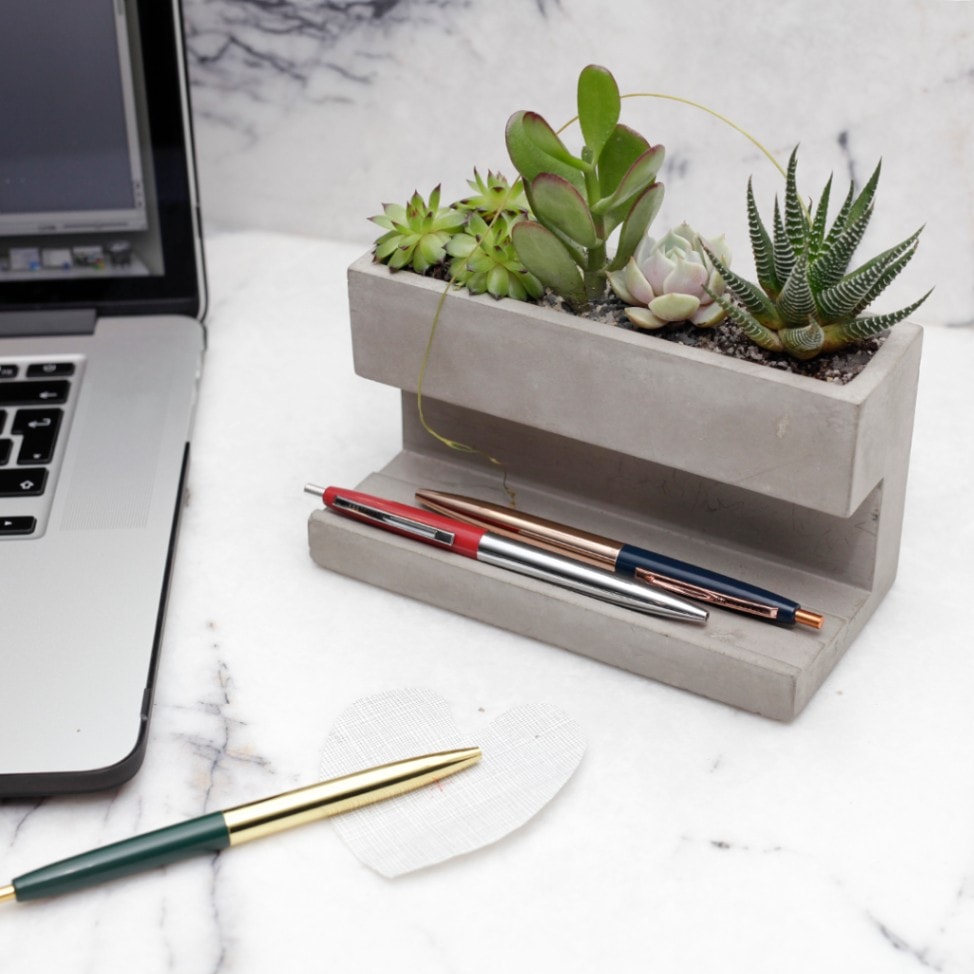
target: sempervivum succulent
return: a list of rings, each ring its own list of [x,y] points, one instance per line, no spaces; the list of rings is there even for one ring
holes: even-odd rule
[[[916,252],[920,230],[850,272],[848,267],[870,219],[880,170],[878,166],[858,197],[852,185],[831,227],[827,227],[831,177],[812,213],[803,206],[796,187],[797,150],[793,151],[788,166],[783,214],[775,200],[773,229],[770,235],[759,215],[749,182],[747,200],[750,234],[759,287],[729,271],[716,253],[709,253],[731,296],[714,292],[713,297],[753,342],[772,351],[783,351],[799,359],[810,359],[823,352],[832,352],[878,334],[906,318],[922,304],[930,292],[900,311],[877,315],[864,315],[865,309],[892,282]]]
[[[428,204],[416,191],[405,206],[397,204],[384,204],[382,214],[369,218],[388,232],[376,239],[374,255],[377,262],[386,263],[393,271],[408,267],[421,274],[446,260],[446,245],[452,236],[463,228],[467,216],[451,207],[440,207],[440,186],[431,191]]]
[[[521,218],[497,213],[489,224],[477,213],[472,213],[465,229],[451,238],[445,250],[453,259],[450,265],[451,278],[474,294],[487,292],[496,298],[509,297],[519,300],[538,299],[543,292],[543,287],[536,277],[527,270],[516,254],[511,238],[511,226]]]
[[[704,246],[719,257],[726,268],[730,263],[730,252],[722,236],[713,240],[704,241],[685,223],[667,232],[658,242],[650,237],[644,238],[623,269],[607,273],[609,284],[617,296],[629,306],[625,314],[638,328],[655,330],[672,323],[688,321],[700,327],[712,327],[725,318],[726,311],[714,298],[724,290],[723,280],[705,253]]]
[[[467,180],[473,194],[458,201],[455,205],[459,210],[478,212],[488,221],[499,214],[514,217],[526,217],[529,212],[528,204],[522,181],[518,179],[511,185],[503,174],[488,171],[486,181],[475,167],[473,180]]]

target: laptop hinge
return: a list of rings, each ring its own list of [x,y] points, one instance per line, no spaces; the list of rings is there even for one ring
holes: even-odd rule
[[[59,310],[0,312],[0,337],[23,337],[92,334],[95,330],[96,318],[95,309],[67,309]]]

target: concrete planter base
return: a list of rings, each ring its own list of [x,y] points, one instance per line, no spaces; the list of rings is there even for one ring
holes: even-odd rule
[[[456,293],[445,304],[424,384],[424,414],[435,430],[502,460],[521,509],[656,550],[776,590],[827,616],[823,630],[788,630],[716,609],[704,629],[646,617],[407,541],[322,511],[313,514],[308,528],[312,557],[326,567],[747,710],[783,720],[799,714],[887,592],[896,572],[922,334],[915,324],[899,324],[864,372],[844,388],[580,320],[551,310]],[[497,468],[441,445],[419,426],[414,392],[441,284],[408,273],[393,275],[365,255],[348,270],[355,371],[403,390],[403,451],[359,488],[406,502],[422,486],[506,502]]]

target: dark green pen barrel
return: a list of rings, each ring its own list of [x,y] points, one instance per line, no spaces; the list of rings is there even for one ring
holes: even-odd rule
[[[217,852],[230,846],[229,834],[222,812],[217,812],[186,822],[164,828],[75,856],[22,875],[13,881],[17,901],[24,901],[68,892],[184,859],[205,852]]]

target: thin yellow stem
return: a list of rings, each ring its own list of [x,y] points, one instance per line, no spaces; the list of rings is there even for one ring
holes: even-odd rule
[[[654,92],[636,92],[620,95],[621,99],[644,98],[654,98],[677,102],[700,110],[723,122],[746,138],[759,149],[779,172],[782,176],[786,177],[786,172],[766,147],[745,129],[720,113],[706,106],[692,100],[678,96]],[[560,134],[579,120],[576,114],[558,129],[556,134]]]
[[[417,411],[420,422],[424,430],[437,441],[456,451],[481,456],[491,464],[500,467],[502,471],[502,486],[513,502],[516,494],[507,486],[508,468],[503,461],[480,449],[445,436],[436,431],[426,419],[423,400],[423,389],[427,368],[431,357],[434,340],[447,296],[455,284],[456,279],[455,275],[451,275],[439,297],[421,363],[417,384]],[[490,227],[499,216],[499,211],[491,221]]]
[[[786,171],[763,144],[745,129],[720,113],[704,105],[689,99],[664,93],[648,92],[638,92],[620,96],[625,99],[646,97],[672,101],[690,106],[702,111],[721,121],[742,135],[758,148],[778,171],[785,178]]]

